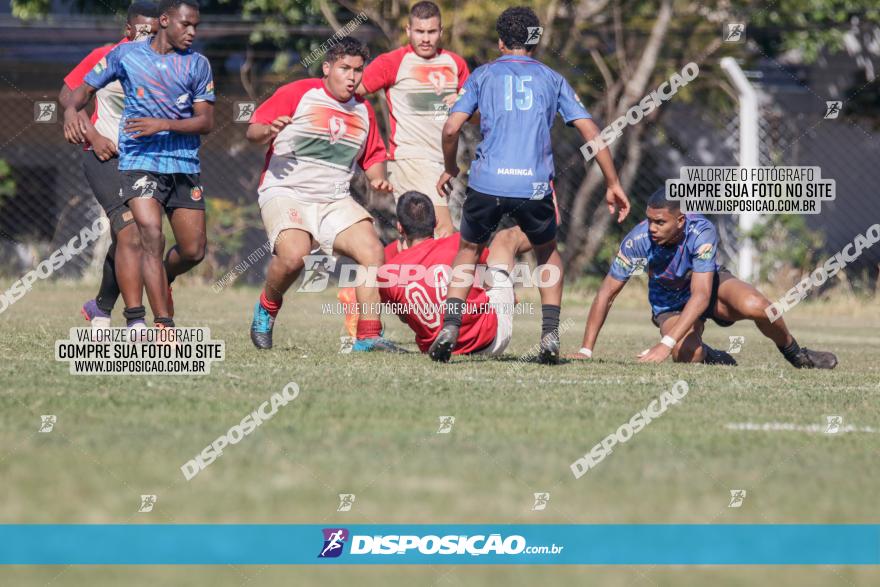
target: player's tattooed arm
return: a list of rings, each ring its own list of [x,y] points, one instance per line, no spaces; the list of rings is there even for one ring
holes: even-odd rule
[[[608,274],[603,281],[590,307],[582,344],[583,349],[593,350],[598,337],[615,299],[625,286],[628,281],[621,281]],[[568,358],[587,358],[584,354],[576,353]]]
[[[668,358],[675,346],[689,333],[696,322],[709,306],[714,276],[714,272],[693,272],[691,276],[691,297],[685,305],[674,326],[663,338],[664,342],[660,342],[639,356],[639,362],[659,363]]]
[[[618,223],[623,222],[630,210],[630,202],[623,189],[616,171],[610,151],[607,146],[603,146],[596,155],[596,160],[600,167],[606,181],[606,201],[610,215],[614,215],[616,207]],[[579,131],[584,141],[588,142],[599,136],[600,130],[592,119],[583,118],[572,121],[572,125]]]
[[[246,133],[246,137],[251,143],[258,144],[266,144],[275,138],[292,120],[290,116],[278,116],[271,124],[251,123],[248,128]]]
[[[438,194],[442,197],[448,197],[452,190],[451,179],[458,176],[460,171],[457,165],[457,157],[459,137],[463,126],[471,116],[464,112],[452,112],[448,117],[443,127],[441,143],[444,159],[445,170],[439,179],[436,186]]]
[[[84,83],[74,90],[70,90],[65,84],[59,96],[59,102],[64,108],[64,132],[66,140],[73,144],[80,144],[86,141],[87,126],[85,126],[81,112],[89,102],[97,90],[87,84]]]
[[[214,106],[212,102],[204,101],[198,101],[193,104],[193,116],[185,119],[150,118],[148,117],[127,119],[125,123],[125,131],[133,138],[139,138],[154,135],[160,132],[169,131],[184,134],[202,135],[210,133],[213,128],[214,120],[213,112]]]

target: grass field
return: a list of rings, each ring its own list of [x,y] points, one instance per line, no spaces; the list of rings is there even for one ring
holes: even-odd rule
[[[601,360],[550,367],[516,361],[537,342],[540,311],[516,319],[514,340],[504,360],[460,359],[439,367],[422,355],[338,355],[341,317],[321,314],[321,302],[336,301],[333,294],[289,296],[276,326],[275,350],[258,353],[249,342],[248,327],[257,289],[229,288],[216,295],[208,286],[175,287],[178,326],[210,326],[213,337],[225,340],[228,357],[206,376],[73,376],[53,357],[53,343],[82,323],[78,306],[93,293],[93,286],[38,283],[34,290],[0,316],[0,518],[3,523],[539,523],[878,523],[880,433],[856,432],[834,435],[796,431],[742,431],[725,428],[730,422],[824,424],[826,415],[842,415],[845,424],[880,429],[880,303],[801,304],[785,316],[801,345],[836,351],[841,365],[832,372],[795,371],[750,323],[723,329],[707,326],[707,342],[726,349],[728,335],[745,335],[739,368],[636,364],[632,357],[658,338],[640,291],[626,291],[613,311],[596,350]],[[880,582],[877,568],[591,567],[362,567],[223,567],[0,567],[0,585],[350,585],[524,585],[545,584],[646,585],[866,585]],[[568,466],[679,378],[689,382],[690,394],[581,478],[575,480]],[[301,387],[300,397],[187,483],[179,467],[291,380]],[[590,296],[574,289],[566,299],[562,317],[575,325],[562,334],[565,349],[578,349]],[[405,326],[389,318],[385,334],[416,349]],[[137,513],[141,493],[159,496],[153,512]],[[37,433],[41,413],[58,415],[54,431]],[[340,492],[357,495],[351,512],[336,512]],[[533,492],[550,491],[548,509],[533,512]],[[728,508],[731,488],[748,490],[741,508]],[[456,417],[451,434],[437,434],[440,415]]]

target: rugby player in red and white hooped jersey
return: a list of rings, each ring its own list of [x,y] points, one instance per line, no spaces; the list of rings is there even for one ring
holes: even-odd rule
[[[251,332],[251,340],[257,348],[271,349],[273,326],[285,293],[304,268],[304,258],[318,246],[324,253],[346,255],[363,267],[379,267],[384,261],[383,248],[373,226],[371,215],[350,196],[350,182],[357,164],[363,169],[373,189],[382,192],[392,192],[385,171],[386,154],[371,105],[355,94],[368,56],[367,49],[354,38],[344,37],[328,51],[322,64],[323,78],[304,79],[282,86],[253,113],[246,137],[253,143],[270,144],[258,190],[262,217],[273,251],[263,292],[255,306]],[[363,284],[355,291],[362,310],[352,351],[400,351],[381,336],[382,327],[378,309],[380,298],[375,284]]]
[[[82,314],[96,328],[109,327],[111,311],[122,292],[127,322],[130,327],[144,328],[143,287],[141,276],[141,247],[132,213],[126,203],[119,197],[120,183],[118,149],[117,144],[125,97],[121,84],[115,81],[100,90],[95,94],[95,108],[91,117],[81,110],[77,115],[75,124],[65,124],[65,136],[69,143],[86,145],[82,153],[84,174],[96,198],[106,213],[111,225],[112,244],[104,261],[102,279],[97,296],[83,304]],[[157,30],[158,6],[153,2],[142,0],[131,4],[128,9],[124,37],[117,43],[95,48],[65,77],[58,101],[65,110],[70,103],[73,92],[83,84],[85,76],[119,44],[146,39]]]
[[[441,135],[448,108],[453,104],[469,73],[466,63],[459,55],[439,47],[442,33],[441,14],[437,5],[429,1],[421,1],[412,6],[406,30],[409,42],[406,46],[380,55],[366,67],[358,93],[362,95],[384,90],[390,114],[390,155],[388,165],[388,177],[394,189],[395,200],[408,191],[417,191],[428,195],[434,204],[437,221],[436,234],[438,238],[451,235],[455,231],[446,200],[438,195],[432,177],[442,174],[444,167],[441,145]]]

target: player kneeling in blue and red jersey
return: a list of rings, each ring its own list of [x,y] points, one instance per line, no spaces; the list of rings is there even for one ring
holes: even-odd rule
[[[714,225],[702,215],[681,213],[678,201],[667,200],[665,189],[661,188],[649,198],[646,218],[624,238],[616,257],[591,306],[581,351],[571,358],[591,358],[594,345],[614,300],[632,275],[647,272],[649,281],[649,299],[652,309],[652,322],[661,329],[662,341],[639,355],[639,362],[660,363],[672,354],[674,362],[683,362],[736,365],[735,360],[726,352],[714,349],[701,342],[705,321],[711,319],[724,328],[742,320],[751,320],[766,337],[772,340],[786,360],[797,368],[833,369],[838,361],[834,354],[800,347],[781,318],[771,322],[765,310],[771,305],[769,300],[753,286],[736,278],[726,269],[716,263],[718,240]]]

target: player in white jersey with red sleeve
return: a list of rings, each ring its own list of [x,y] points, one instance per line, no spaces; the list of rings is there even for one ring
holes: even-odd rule
[[[432,1],[421,1],[412,6],[406,30],[410,42],[405,46],[379,56],[366,67],[358,94],[368,94],[384,89],[390,115],[390,155],[388,165],[388,177],[393,186],[396,199],[408,191],[417,191],[429,195],[434,205],[437,222],[436,234],[438,238],[450,235],[455,231],[446,201],[437,194],[432,177],[442,174],[444,167],[441,145],[441,133],[447,117],[447,112],[469,75],[468,67],[460,56],[439,46],[442,30],[440,9]]]
[[[373,110],[369,103],[355,95],[368,54],[366,48],[356,39],[344,37],[326,53],[322,79],[305,79],[282,86],[256,110],[246,136],[253,143],[270,144],[258,190],[262,217],[273,251],[264,289],[254,309],[251,338],[256,348],[271,349],[273,325],[285,293],[302,271],[305,257],[317,247],[328,254],[336,253],[350,257],[363,267],[379,267],[384,261],[384,251],[373,226],[370,214],[351,197],[349,188],[356,164],[363,169],[374,190],[391,192],[385,173],[385,148],[378,131]],[[381,337],[382,326],[378,310],[380,298],[374,283],[357,287],[356,296],[362,310],[353,351],[399,351],[393,344]]]

